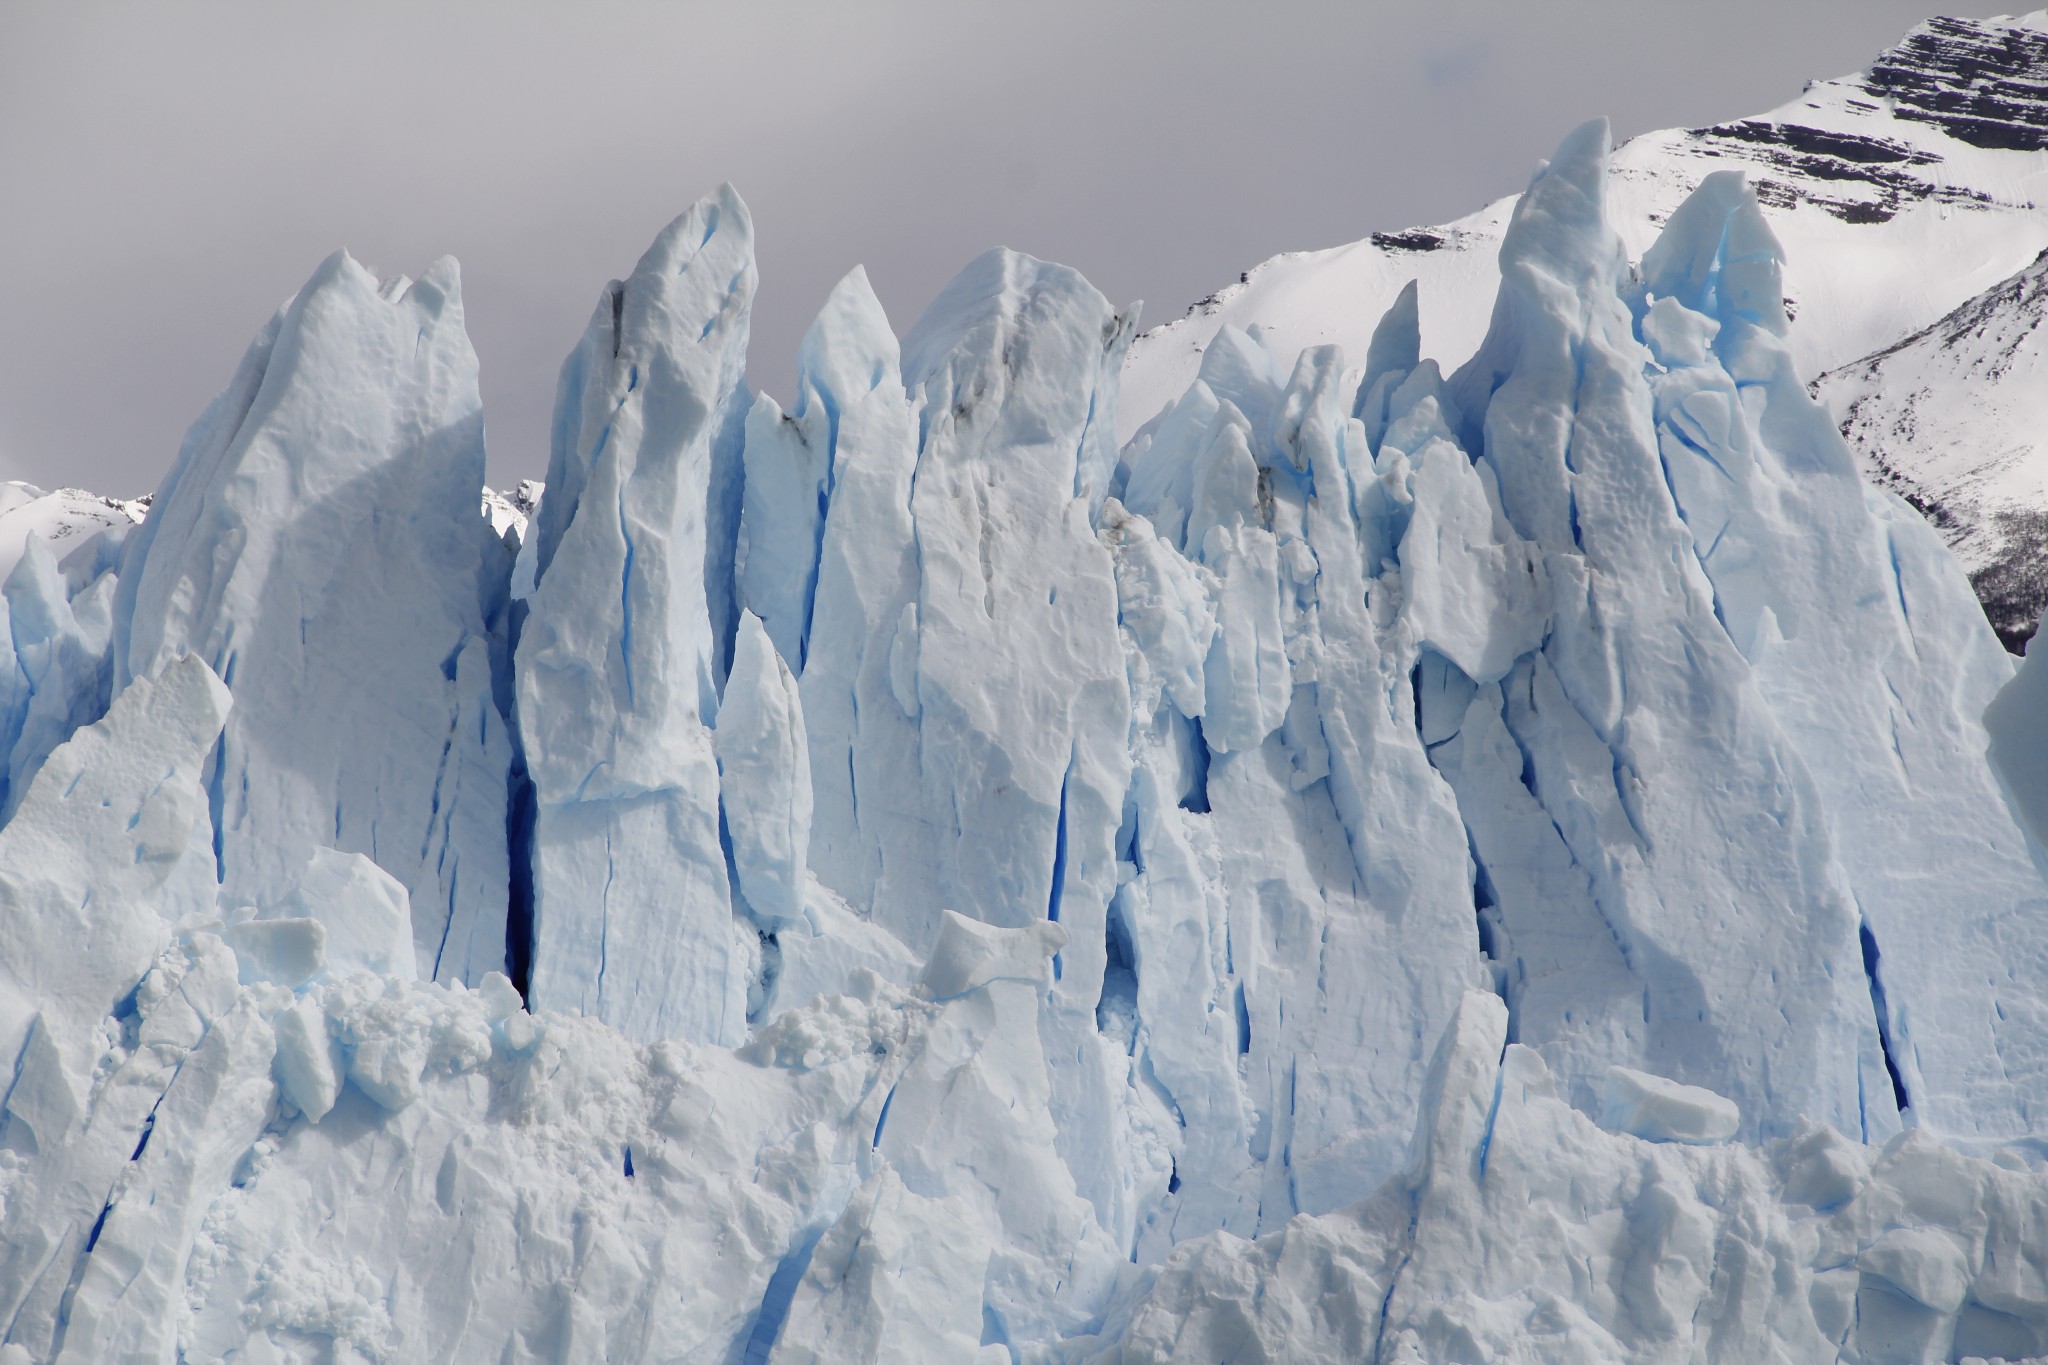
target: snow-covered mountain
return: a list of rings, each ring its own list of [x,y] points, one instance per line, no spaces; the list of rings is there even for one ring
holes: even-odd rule
[[[1971,576],[1994,626],[2016,653],[2031,636],[2048,602],[2048,359],[2039,329],[2048,311],[2048,252],[2017,273],[1957,307],[1941,319],[1873,355],[1820,376],[1813,390],[1834,413],[1871,479],[1902,494],[1941,531]]]
[[[788,408],[745,381],[753,224],[729,187],[704,198],[602,292],[563,369],[545,488],[485,491],[482,407],[455,263],[381,282],[338,253],[260,333],[147,505],[56,551],[31,536],[0,591],[0,1077],[0,1361],[2019,1360],[2048,1353],[2048,655],[2014,670],[1941,538],[1902,499],[1867,484],[1834,421],[1804,387],[1771,215],[1739,174],[1707,175],[1634,247],[1636,201],[1597,121],[1570,134],[1497,228],[1488,323],[1450,374],[1426,354],[1429,293],[1395,293],[1356,352],[1218,323],[1170,403],[1127,444],[1114,439],[1134,322],[1072,270],[1001,250],[974,260],[900,338],[858,269],[835,287],[805,340]],[[1982,203],[1966,225],[2033,221]]]
[[[1856,76],[1813,83],[1798,99],[1753,118],[1637,136],[1618,148],[1610,165],[1613,223],[1632,259],[1648,248],[1673,209],[1710,172],[1736,168],[1748,175],[1773,231],[1786,248],[1785,286],[1795,366],[1819,388],[1865,465],[1929,514],[1975,575],[1999,632],[2017,650],[2048,600],[2047,568],[2030,519],[2047,506],[2048,456],[2040,453],[2030,369],[1999,352],[2038,317],[2025,273],[2048,243],[2048,10],[2017,18],[1928,20]],[[1487,328],[1498,278],[1495,258],[1514,200],[1508,197],[1450,225],[1376,234],[1343,247],[1278,256],[1134,343],[1127,365],[1121,418],[1127,436],[1185,389],[1219,328],[1258,326],[1278,351],[1336,342],[1358,363],[1373,325],[1407,282],[1417,281],[1425,350],[1453,361],[1470,354]]]
[[[50,492],[29,484],[9,481],[0,484],[0,581],[10,574],[24,553],[28,537],[33,534],[59,559],[65,558],[76,545],[108,527],[122,527],[142,521],[147,511],[150,499],[119,500],[72,488]]]

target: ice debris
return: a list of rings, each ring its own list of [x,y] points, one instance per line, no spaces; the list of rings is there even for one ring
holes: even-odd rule
[[[1600,1118],[1601,1127],[1652,1141],[1710,1144],[1732,1139],[1740,1125],[1740,1114],[1734,1103],[1701,1087],[1684,1085],[1617,1065],[1609,1069]]]

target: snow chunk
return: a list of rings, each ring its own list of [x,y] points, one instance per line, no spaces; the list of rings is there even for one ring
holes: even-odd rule
[[[290,893],[258,918],[300,917],[320,923],[325,928],[325,960],[329,971],[353,969],[409,980],[415,977],[403,886],[366,857],[321,847],[312,850]]]
[[[334,1107],[346,1074],[347,1060],[329,1026],[326,1013],[316,996],[301,996],[271,1020],[276,1039],[275,1070],[281,1093],[313,1123],[317,1123]]]
[[[942,911],[939,934],[921,982],[936,1000],[951,999],[997,979],[1042,983],[1046,975],[1046,961],[1067,943],[1067,932],[1056,922],[1044,921],[1019,929],[1003,929],[970,920],[952,911]]]
[[[1627,1133],[1652,1141],[1709,1144],[1725,1142],[1734,1136],[1741,1122],[1737,1105],[1705,1088],[1683,1084],[1619,1065],[1609,1068],[1600,1124],[1609,1131]]]
[[[1952,1237],[1931,1227],[1892,1228],[1858,1255],[1857,1264],[1862,1271],[1877,1276],[1918,1303],[1945,1314],[1956,1313],[1968,1294],[1972,1277],[1965,1256]]]

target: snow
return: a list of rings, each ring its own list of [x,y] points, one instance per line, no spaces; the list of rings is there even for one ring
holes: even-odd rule
[[[677,218],[599,306],[564,368],[547,486],[482,488],[481,420],[452,265],[381,285],[336,256],[265,331],[136,528],[93,533],[62,559],[30,536],[6,581],[0,703],[9,761],[0,862],[0,1360],[1212,1360],[1543,1361],[2021,1359],[2047,1354],[2048,762],[2040,657],[2014,670],[1939,536],[1859,466],[1798,375],[1802,343],[1780,295],[1798,260],[1759,180],[1709,173],[1646,240],[1599,121],[1572,132],[1500,222],[1494,306],[1467,355],[1435,351],[1429,289],[1389,294],[1362,361],[1249,319],[1219,325],[1155,421],[1113,443],[1134,320],[1070,269],[1000,249],[971,262],[900,342],[860,270],[833,289],[804,343],[789,408],[746,385],[752,222],[729,187]],[[1755,128],[1720,142],[1784,150]]]

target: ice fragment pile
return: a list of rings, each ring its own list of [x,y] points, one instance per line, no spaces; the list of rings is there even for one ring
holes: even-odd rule
[[[2048,1354],[2048,797],[2039,676],[2014,670],[1939,539],[1893,495],[1867,490],[1839,433],[1796,378],[1781,295],[1783,251],[1741,175],[1709,175],[1634,265],[1610,220],[1607,127],[1591,123],[1537,173],[1505,228],[1491,327],[1449,375],[1421,346],[1427,290],[1402,292],[1355,369],[1333,345],[1286,355],[1261,331],[1221,328],[1185,389],[1118,447],[1118,383],[1136,322],[1071,270],[1000,250],[973,261],[899,342],[861,271],[840,282],[805,340],[788,410],[744,380],[752,223],[730,188],[699,202],[606,290],[563,372],[546,493],[485,494],[480,409],[453,264],[384,283],[337,255],[267,327],[134,529],[118,520],[61,558],[33,539],[5,584],[7,819],[0,829],[0,1360],[1927,1360]]]

